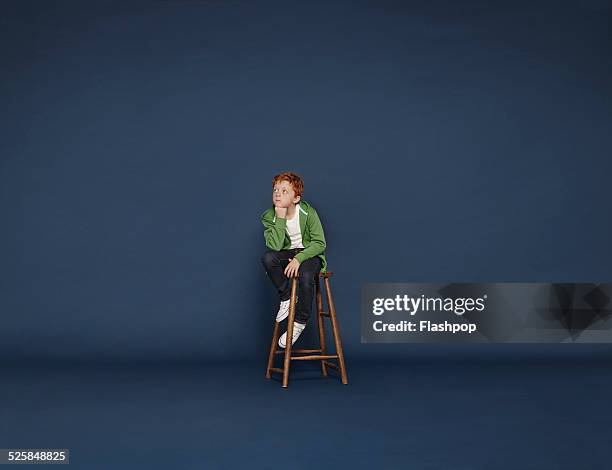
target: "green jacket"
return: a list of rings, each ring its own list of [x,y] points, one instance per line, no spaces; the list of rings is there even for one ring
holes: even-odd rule
[[[296,207],[300,212],[300,227],[304,249],[294,257],[301,263],[306,260],[318,256],[321,258],[322,265],[321,272],[325,273],[327,265],[325,254],[326,243],[322,226],[318,215],[314,207],[306,202],[301,200]],[[286,219],[282,218],[277,218],[274,207],[270,207],[261,216],[261,221],[264,227],[264,237],[266,245],[269,249],[276,251],[287,250],[292,245],[288,234],[286,230]]]

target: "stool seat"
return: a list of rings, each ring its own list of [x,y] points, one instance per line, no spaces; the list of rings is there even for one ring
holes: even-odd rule
[[[291,283],[291,293],[289,311],[287,322],[287,343],[284,351],[277,350],[279,333],[280,323],[275,321],[266,374],[266,378],[270,379],[272,372],[283,374],[282,387],[287,389],[291,361],[320,360],[321,364],[322,376],[328,376],[328,368],[333,369],[339,373],[342,382],[345,386],[348,382],[337,317],[330,286],[330,278],[334,274],[330,271],[319,273],[315,280],[318,328],[320,348],[296,349],[292,348],[291,340],[294,324],[298,277],[293,277]],[[324,324],[324,318],[330,318],[336,353],[330,353],[326,351],[326,342]],[[323,302],[319,278],[323,278],[326,293],[327,311],[323,311]],[[277,355],[283,355],[283,368],[274,367],[274,360]],[[333,358],[337,363],[329,361]]]

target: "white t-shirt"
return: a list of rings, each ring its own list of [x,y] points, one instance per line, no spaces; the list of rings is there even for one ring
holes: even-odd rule
[[[300,215],[300,211],[297,206],[293,219],[286,219],[286,230],[290,238],[291,242],[290,249],[297,248],[304,248],[302,241],[302,237],[300,227],[300,223],[299,219]]]

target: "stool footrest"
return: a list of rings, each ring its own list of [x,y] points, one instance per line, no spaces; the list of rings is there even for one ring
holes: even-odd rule
[[[320,349],[292,349],[292,353],[308,353],[323,352],[322,349],[318,348]],[[278,350],[274,353],[284,355],[285,353],[285,349],[281,349],[283,350]]]
[[[272,367],[269,370],[272,372],[282,373],[281,374],[285,371],[284,370],[283,368],[276,368]]]
[[[328,312],[322,311],[323,312],[319,312],[319,316],[327,317],[329,318],[330,316]]]
[[[333,359],[337,359],[339,355],[312,355],[308,356],[293,356],[289,358],[292,360],[314,360]]]

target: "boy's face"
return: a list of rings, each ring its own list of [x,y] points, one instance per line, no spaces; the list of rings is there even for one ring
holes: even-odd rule
[[[284,208],[288,208],[290,205],[299,203],[300,196],[295,197],[295,192],[292,186],[289,182],[285,180],[281,180],[275,184],[272,192],[273,202],[274,206]]]

